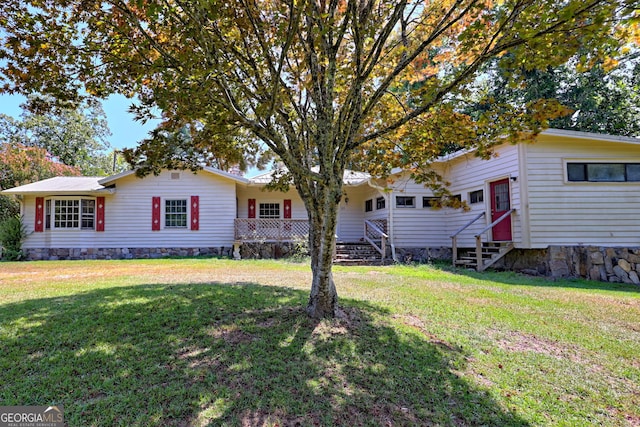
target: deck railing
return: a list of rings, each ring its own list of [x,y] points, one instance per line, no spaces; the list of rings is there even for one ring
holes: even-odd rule
[[[371,244],[380,254],[381,254],[383,261],[386,255],[386,243],[389,236],[385,233],[386,227],[386,220],[364,220],[364,236],[365,240]]]
[[[309,230],[309,224],[308,220],[298,219],[249,219],[237,218],[235,221],[235,240],[240,241],[257,241],[261,242],[274,241],[294,241],[308,238]]]

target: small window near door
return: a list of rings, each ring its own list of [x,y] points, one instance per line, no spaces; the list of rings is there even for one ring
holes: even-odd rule
[[[469,193],[469,203],[472,204],[480,203],[484,201],[483,196],[483,190],[478,190],[470,192]]]
[[[376,210],[385,209],[385,198],[383,197],[378,197],[376,200]]]
[[[280,219],[280,203],[259,203],[259,219]]]
[[[396,207],[401,208],[414,208],[415,206],[415,197],[411,196],[396,196]]]
[[[371,199],[365,201],[365,212],[371,212],[373,209],[373,200]]]

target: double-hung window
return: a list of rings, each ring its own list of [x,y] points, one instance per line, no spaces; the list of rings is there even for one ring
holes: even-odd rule
[[[187,228],[187,199],[166,199],[165,202],[165,228]]]

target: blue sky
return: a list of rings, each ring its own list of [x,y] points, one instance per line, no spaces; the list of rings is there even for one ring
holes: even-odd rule
[[[103,108],[107,117],[108,124],[112,134],[108,140],[111,146],[118,149],[125,148],[132,148],[136,146],[137,142],[145,138],[149,132],[156,126],[151,120],[144,125],[133,120],[133,115],[127,112],[127,110],[132,101],[121,95],[113,95],[103,102]],[[25,98],[18,95],[0,95],[0,113],[8,115],[16,118],[20,117],[21,111],[20,104],[24,102]]]

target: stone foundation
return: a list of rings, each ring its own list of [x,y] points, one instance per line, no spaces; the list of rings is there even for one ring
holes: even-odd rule
[[[396,247],[396,258],[398,262],[407,263],[416,262],[421,263],[425,263],[437,260],[442,260],[451,261],[452,257],[452,253],[451,248],[444,247],[428,248],[402,248]],[[391,258],[390,247],[388,250],[387,256]]]
[[[268,259],[291,258],[303,258],[309,256],[308,245],[302,242],[245,242],[240,245],[240,255],[241,259]]]
[[[26,260],[68,260],[115,259],[141,259],[160,258],[172,256],[177,257],[210,256],[215,256],[230,257],[232,253],[232,247],[204,247],[202,248],[59,248],[51,249],[45,248],[23,249]]]
[[[592,280],[616,283],[624,283],[640,285],[640,247],[627,248],[623,247],[571,246],[551,246],[547,249],[513,250],[494,267],[557,278],[572,277],[579,277]]]

